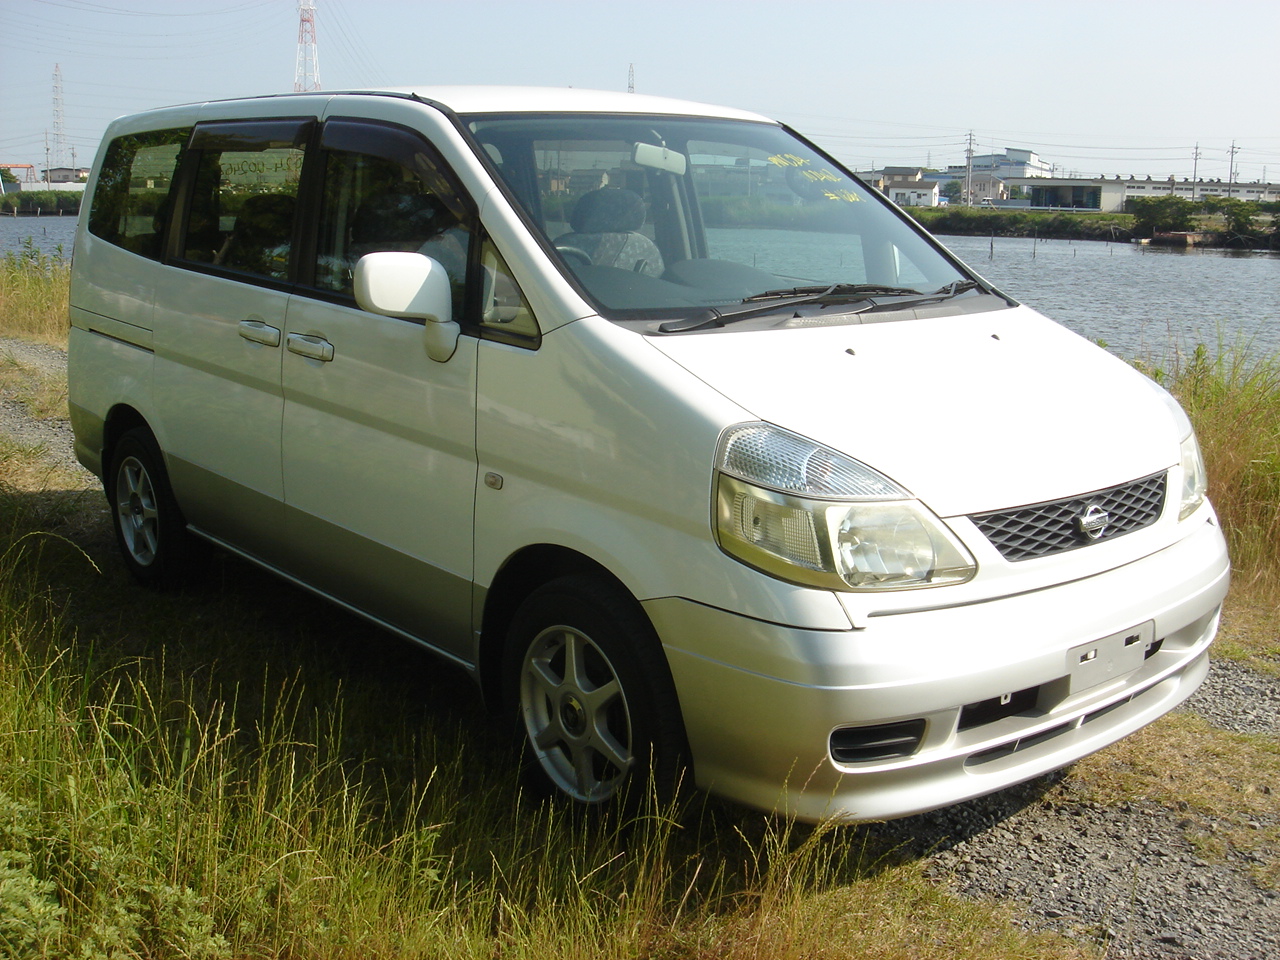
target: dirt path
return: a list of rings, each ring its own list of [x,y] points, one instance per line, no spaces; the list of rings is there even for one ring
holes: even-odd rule
[[[58,348],[11,338],[0,338],[0,436],[25,446],[43,447],[41,457],[87,486],[98,482],[74,457],[72,431],[65,415],[52,418],[34,417],[24,398],[37,380],[65,381],[66,353]]]

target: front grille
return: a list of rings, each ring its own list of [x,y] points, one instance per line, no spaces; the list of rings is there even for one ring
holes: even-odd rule
[[[973,516],[972,520],[1007,560],[1018,561],[1070,550],[1123,535],[1153,524],[1161,514],[1166,494],[1167,473],[1159,474],[1104,490],[1062,500]],[[1092,536],[1085,531],[1089,526],[1094,528]],[[1105,513],[1105,525],[1098,529]]]

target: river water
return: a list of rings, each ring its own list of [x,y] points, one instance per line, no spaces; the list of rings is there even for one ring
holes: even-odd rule
[[[1159,358],[1203,344],[1215,351],[1219,345],[1246,345],[1256,355],[1280,352],[1280,254],[1201,249],[1178,249],[1123,243],[1012,238],[939,237],[949,249],[1000,290],[1089,338],[1103,341],[1121,356]]]
[[[71,215],[59,216],[26,217],[0,216],[0,257],[11,252],[17,252],[25,239],[31,238],[39,249],[49,254],[54,254],[60,245],[65,256],[70,257],[77,218]]]
[[[1280,352],[1280,254],[1196,249],[1183,250],[1124,243],[951,236],[939,238],[948,248],[1003,292],[1126,357],[1162,358],[1202,343],[1214,350],[1219,343],[1246,345],[1256,354]],[[0,256],[19,249],[26,236],[47,253],[71,251],[76,218],[51,216],[38,218],[0,217]]]

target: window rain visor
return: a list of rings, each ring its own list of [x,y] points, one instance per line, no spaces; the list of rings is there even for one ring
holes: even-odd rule
[[[691,318],[765,294],[857,287],[898,288],[895,297],[934,293],[970,279],[876,193],[835,162],[775,123],[663,116],[521,114],[462,118],[535,228],[555,252],[561,267],[609,318],[617,319]]]

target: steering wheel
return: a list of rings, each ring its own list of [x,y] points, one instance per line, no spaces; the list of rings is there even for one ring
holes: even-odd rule
[[[582,265],[589,266],[594,265],[591,256],[585,251],[575,246],[563,245],[556,245],[555,248],[558,253],[570,260],[580,260]]]

